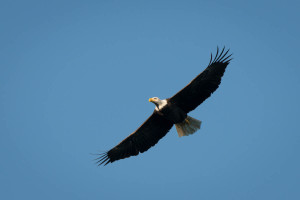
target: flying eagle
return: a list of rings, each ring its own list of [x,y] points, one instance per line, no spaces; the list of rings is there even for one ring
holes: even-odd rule
[[[134,132],[113,148],[105,153],[99,154],[100,157],[97,160],[98,165],[111,163],[115,161],[137,155],[146,151],[157,143],[162,138],[167,134],[174,124],[178,133],[179,137],[191,135],[199,129],[202,122],[187,115],[191,111],[207,99],[219,86],[223,75],[227,66],[232,58],[229,57],[233,54],[227,56],[229,49],[224,53],[225,46],[220,54],[218,48],[214,59],[212,59],[212,54],[207,68],[194,79],[185,87],[172,97],[162,100],[157,97],[150,98],[149,101],[155,104],[155,109],[151,116]]]

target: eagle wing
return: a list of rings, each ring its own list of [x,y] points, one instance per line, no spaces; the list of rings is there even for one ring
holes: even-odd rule
[[[206,69],[195,78],[185,87],[172,97],[168,100],[172,103],[178,106],[187,113],[195,109],[199,105],[207,99],[219,86],[221,82],[221,79],[225,71],[225,70],[231,59],[229,59],[231,55],[227,56],[229,49],[224,53],[225,46],[219,55],[219,48],[213,61],[212,58],[212,53],[211,56],[210,63]]]
[[[174,124],[162,116],[155,110],[152,115],[134,132],[131,134],[116,146],[107,152],[100,154],[97,162],[100,166],[102,164],[106,165],[120,159],[123,159],[131,156],[135,156],[146,151],[153,146],[163,137],[167,134]]]

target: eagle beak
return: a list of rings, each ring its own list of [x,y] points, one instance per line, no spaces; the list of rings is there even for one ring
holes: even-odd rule
[[[149,98],[149,102],[153,102],[154,101],[153,98]]]

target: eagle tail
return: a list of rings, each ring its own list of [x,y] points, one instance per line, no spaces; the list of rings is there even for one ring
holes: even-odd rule
[[[198,130],[200,129],[202,121],[196,119],[189,116],[187,116],[187,118],[183,122],[175,124],[176,129],[179,137],[186,136],[193,134]]]

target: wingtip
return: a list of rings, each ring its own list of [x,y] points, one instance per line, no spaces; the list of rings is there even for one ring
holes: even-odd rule
[[[210,65],[212,61],[212,54],[211,52],[211,56],[209,64]]]
[[[214,59],[212,63],[216,62],[216,58],[218,57],[219,49],[218,45],[217,47],[217,51]]]
[[[227,48],[224,46],[220,54],[219,53],[219,48],[217,45],[217,51],[215,56],[213,60],[212,57],[212,52],[211,54],[211,58],[209,64],[209,65],[220,62],[221,63],[228,63],[234,58],[229,58],[234,54],[230,54],[230,55],[226,57],[226,56],[230,50],[230,47],[224,54],[224,50]]]
[[[97,154],[99,157],[94,160],[96,160],[98,161],[94,164],[97,164],[99,166],[103,164],[104,164],[104,166],[108,164],[110,161],[111,163],[111,161],[106,151],[105,153]]]

